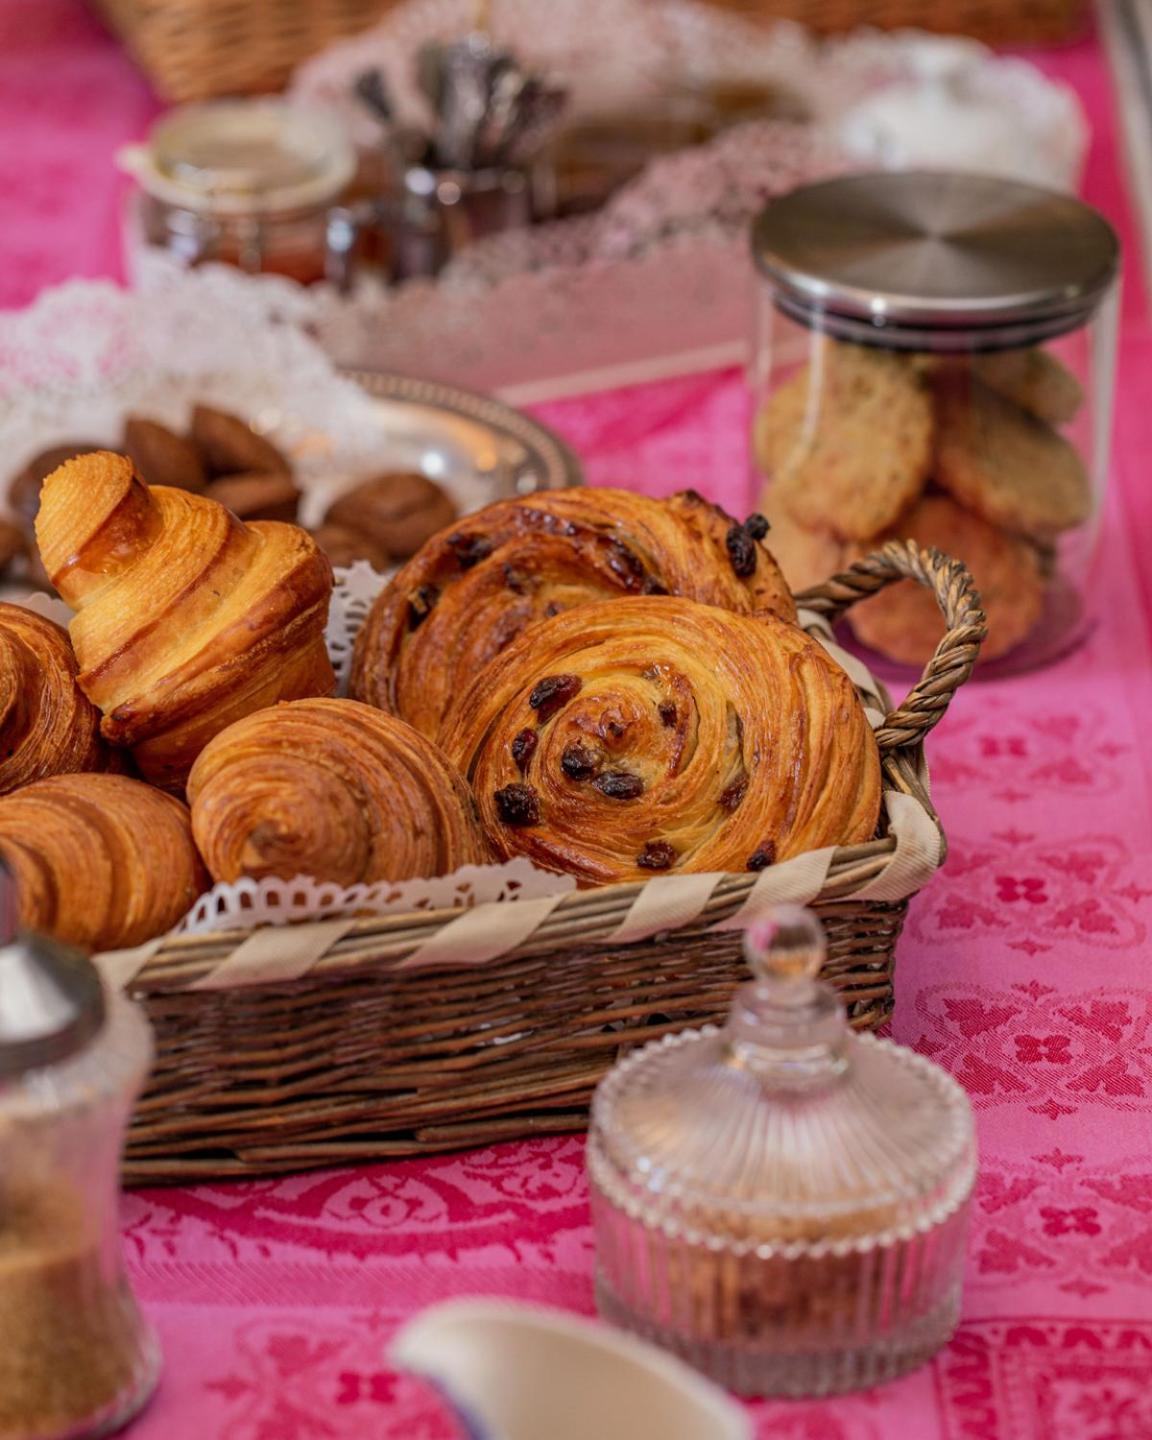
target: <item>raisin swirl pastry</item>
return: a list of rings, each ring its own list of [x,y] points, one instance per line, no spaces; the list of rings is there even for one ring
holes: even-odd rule
[[[77,665],[66,633],[58,624],[19,606],[0,603],[0,795],[54,774],[119,769],[120,756],[102,743],[99,732],[100,716],[76,684]]]
[[[92,951],[137,945],[166,931],[184,915],[208,883],[193,841],[188,810],[181,802],[139,781],[113,774],[57,775],[25,786],[19,792],[0,798],[0,855],[14,876],[20,924]]]
[[[490,857],[467,785],[431,742],[400,720],[354,701],[318,699],[282,704],[243,719],[217,736],[202,752],[192,770],[188,789],[195,837],[213,878],[230,882],[242,876],[294,878],[301,875],[342,885],[448,874],[467,863],[482,863]]]
[[[668,596],[591,604],[536,625],[490,663],[449,714],[444,747],[472,785],[485,829],[500,856],[526,855],[545,869],[572,873],[584,884],[641,879],[655,872],[754,871],[812,849],[867,840],[876,832],[881,790],[879,754],[859,698],[844,671],[804,631],[769,614],[743,615]]]
[[[787,587],[769,551],[761,544],[768,524],[756,515],[742,525],[691,490],[661,501],[622,491],[577,488],[498,502],[437,534],[399,571],[378,598],[358,638],[354,656],[351,695],[397,715],[436,740],[452,698],[472,684],[478,670],[534,622],[585,603],[618,597],[670,593],[740,612],[766,609],[792,621],[796,612]]]
[[[309,535],[295,526],[273,522],[243,523],[217,502],[181,489],[145,486],[125,457],[101,451],[68,461],[45,480],[36,528],[40,551],[52,583],[77,613],[69,626],[82,690],[103,714],[102,735],[112,744],[131,750],[144,777],[167,788],[180,789],[196,756],[211,737],[242,716],[279,700],[331,693],[335,682],[323,637],[333,580],[330,566]]]

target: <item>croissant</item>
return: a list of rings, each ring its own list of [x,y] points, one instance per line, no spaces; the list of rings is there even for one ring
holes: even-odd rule
[[[583,883],[636,880],[661,871],[757,870],[811,849],[866,840],[876,832],[881,790],[879,754],[860,700],[844,671],[804,631],[769,614],[745,615],[666,596],[591,604],[548,620],[519,637],[478,676],[447,717],[444,748],[472,785],[485,831],[502,858],[522,854],[548,870],[572,873]]]
[[[66,632],[52,621],[19,606],[0,603],[0,796],[52,774],[119,769],[120,757],[102,743],[99,732],[100,716],[76,684],[77,665]]]
[[[111,744],[131,749],[142,774],[155,783],[178,790],[196,756],[212,736],[243,715],[281,700],[331,692],[335,681],[323,638],[333,578],[329,564],[310,537],[295,526],[272,522],[243,523],[218,503],[181,489],[144,486],[124,457],[100,451],[67,462],[46,480],[36,526],[39,547],[51,581],[77,613],[70,626],[82,690],[103,713],[102,734]]]
[[[0,856],[14,875],[20,924],[92,951],[137,945],[167,930],[181,918],[209,883],[193,843],[189,814],[183,803],[141,782],[117,775],[82,774],[50,776],[0,799]]]
[[[436,739],[453,696],[470,687],[478,670],[535,621],[589,602],[631,595],[671,593],[743,613],[764,608],[792,621],[796,613],[789,591],[770,553],[760,544],[768,524],[755,516],[742,525],[691,490],[662,501],[615,490],[571,489],[498,502],[435,535],[395,576],[376,601],[354,649],[351,695],[399,716]]]
[[[431,742],[400,720],[354,701],[320,699],[281,704],[238,721],[207,745],[193,767],[188,786],[194,835],[210,871],[217,880],[275,875],[289,880],[301,874],[342,885],[440,875],[490,858],[466,784]]]

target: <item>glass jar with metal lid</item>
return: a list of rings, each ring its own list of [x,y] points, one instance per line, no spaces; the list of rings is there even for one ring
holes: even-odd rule
[[[146,144],[122,150],[119,163],[137,179],[141,193],[134,197],[135,225],[144,244],[164,249],[188,266],[217,260],[250,272],[280,274],[305,284],[325,279],[331,211],[352,184],[357,166],[355,150],[341,121],[326,111],[273,99],[197,103],[173,110],[155,126]]]
[[[159,1350],[129,1288],[121,1255],[118,1206],[120,1157],[127,1120],[152,1060],[151,1033],[142,1012],[125,998],[106,991],[94,966],[84,956],[43,937],[16,933],[13,888],[8,872],[0,864],[0,1435],[6,1440],[77,1440],[111,1433],[138,1412],[151,1395],[159,1373]]]
[[[1024,669],[1054,659],[1080,640],[1090,625],[1089,588],[1109,461],[1118,303],[1119,241],[1104,217],[1077,199],[1007,179],[958,173],[904,172],[848,176],[808,186],[770,204],[754,223],[752,244],[759,275],[758,341],[752,367],[754,477],[773,528],[770,543],[794,589],[803,590],[890,538],[907,537],[954,555],[971,569],[989,617],[984,672]],[[943,633],[932,599],[903,584],[858,606],[850,621],[857,643],[888,661],[921,667]]]

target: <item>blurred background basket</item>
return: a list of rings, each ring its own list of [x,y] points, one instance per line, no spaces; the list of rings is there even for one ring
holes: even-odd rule
[[[592,1090],[622,1052],[693,1025],[723,1022],[736,988],[748,979],[740,928],[713,928],[736,915],[769,871],[724,875],[673,914],[652,889],[669,879],[573,891],[487,960],[469,962],[457,942],[439,942],[446,956],[423,969],[407,962],[470,912],[433,910],[295,927],[290,947],[282,929],[170,936],[141,960],[131,951],[119,982],[144,1006],[157,1032],[157,1056],[150,1087],[135,1114],[124,1165],[128,1184],[264,1174],[443,1150],[584,1127]],[[927,788],[923,741],[973,668],[985,628],[978,597],[963,565],[909,542],[894,542],[798,598],[809,632],[830,641],[830,627],[848,607],[907,576],[933,590],[948,630],[919,682],[896,709],[871,681],[887,715],[877,732],[890,819],[901,809],[916,825],[886,825],[875,840],[822,853],[820,875],[806,892],[829,937],[824,977],[840,991],[853,1027],[871,1030],[888,1020],[893,1006],[894,953],[911,894],[943,862],[945,846]],[[630,939],[621,928],[647,903],[646,921]],[[246,942],[259,958],[236,966]],[[913,828],[931,844],[907,843]]]
[[[164,99],[180,101],[281,89],[296,66],[337,39],[369,28],[400,0],[94,0]],[[867,24],[887,28],[910,27],[969,35],[991,43],[1049,43],[1073,36],[1085,17],[1085,0],[708,0],[719,8],[760,20],[787,18],[801,22],[824,34]]]

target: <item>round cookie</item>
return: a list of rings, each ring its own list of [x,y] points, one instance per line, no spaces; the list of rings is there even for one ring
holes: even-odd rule
[[[1086,520],[1092,507],[1088,477],[1076,449],[1046,424],[984,385],[974,384],[945,384],[940,387],[937,418],[938,430],[935,479],[959,502],[993,524],[1037,540],[1045,540]]]
[[[974,357],[972,369],[977,379],[1041,420],[1053,425],[1063,425],[1072,420],[1083,405],[1083,390],[1077,378],[1051,354],[1037,347],[984,354]]]
[[[802,370],[770,399],[758,421],[754,438],[759,462],[772,474],[780,498],[793,518],[808,529],[828,531],[845,540],[868,540],[888,529],[922,492],[930,470],[933,436],[933,410],[930,389],[906,358],[882,350],[844,344],[828,344],[819,351],[818,368]]]
[[[811,530],[799,525],[769,491],[762,498],[760,509],[771,524],[764,542],[774,557],[790,589],[797,593],[824,582],[844,567],[844,545],[828,532]]]
[[[1046,585],[1040,553],[1027,541],[998,529],[945,496],[930,494],[922,500],[896,530],[897,535],[940,550],[965,564],[971,571],[988,619],[988,634],[980,654],[990,661],[1019,645],[1039,619],[1043,608]],[[858,640],[893,660],[920,666],[929,659],[944,633],[944,623],[933,595],[913,581],[902,581],[852,608],[847,617]]]

